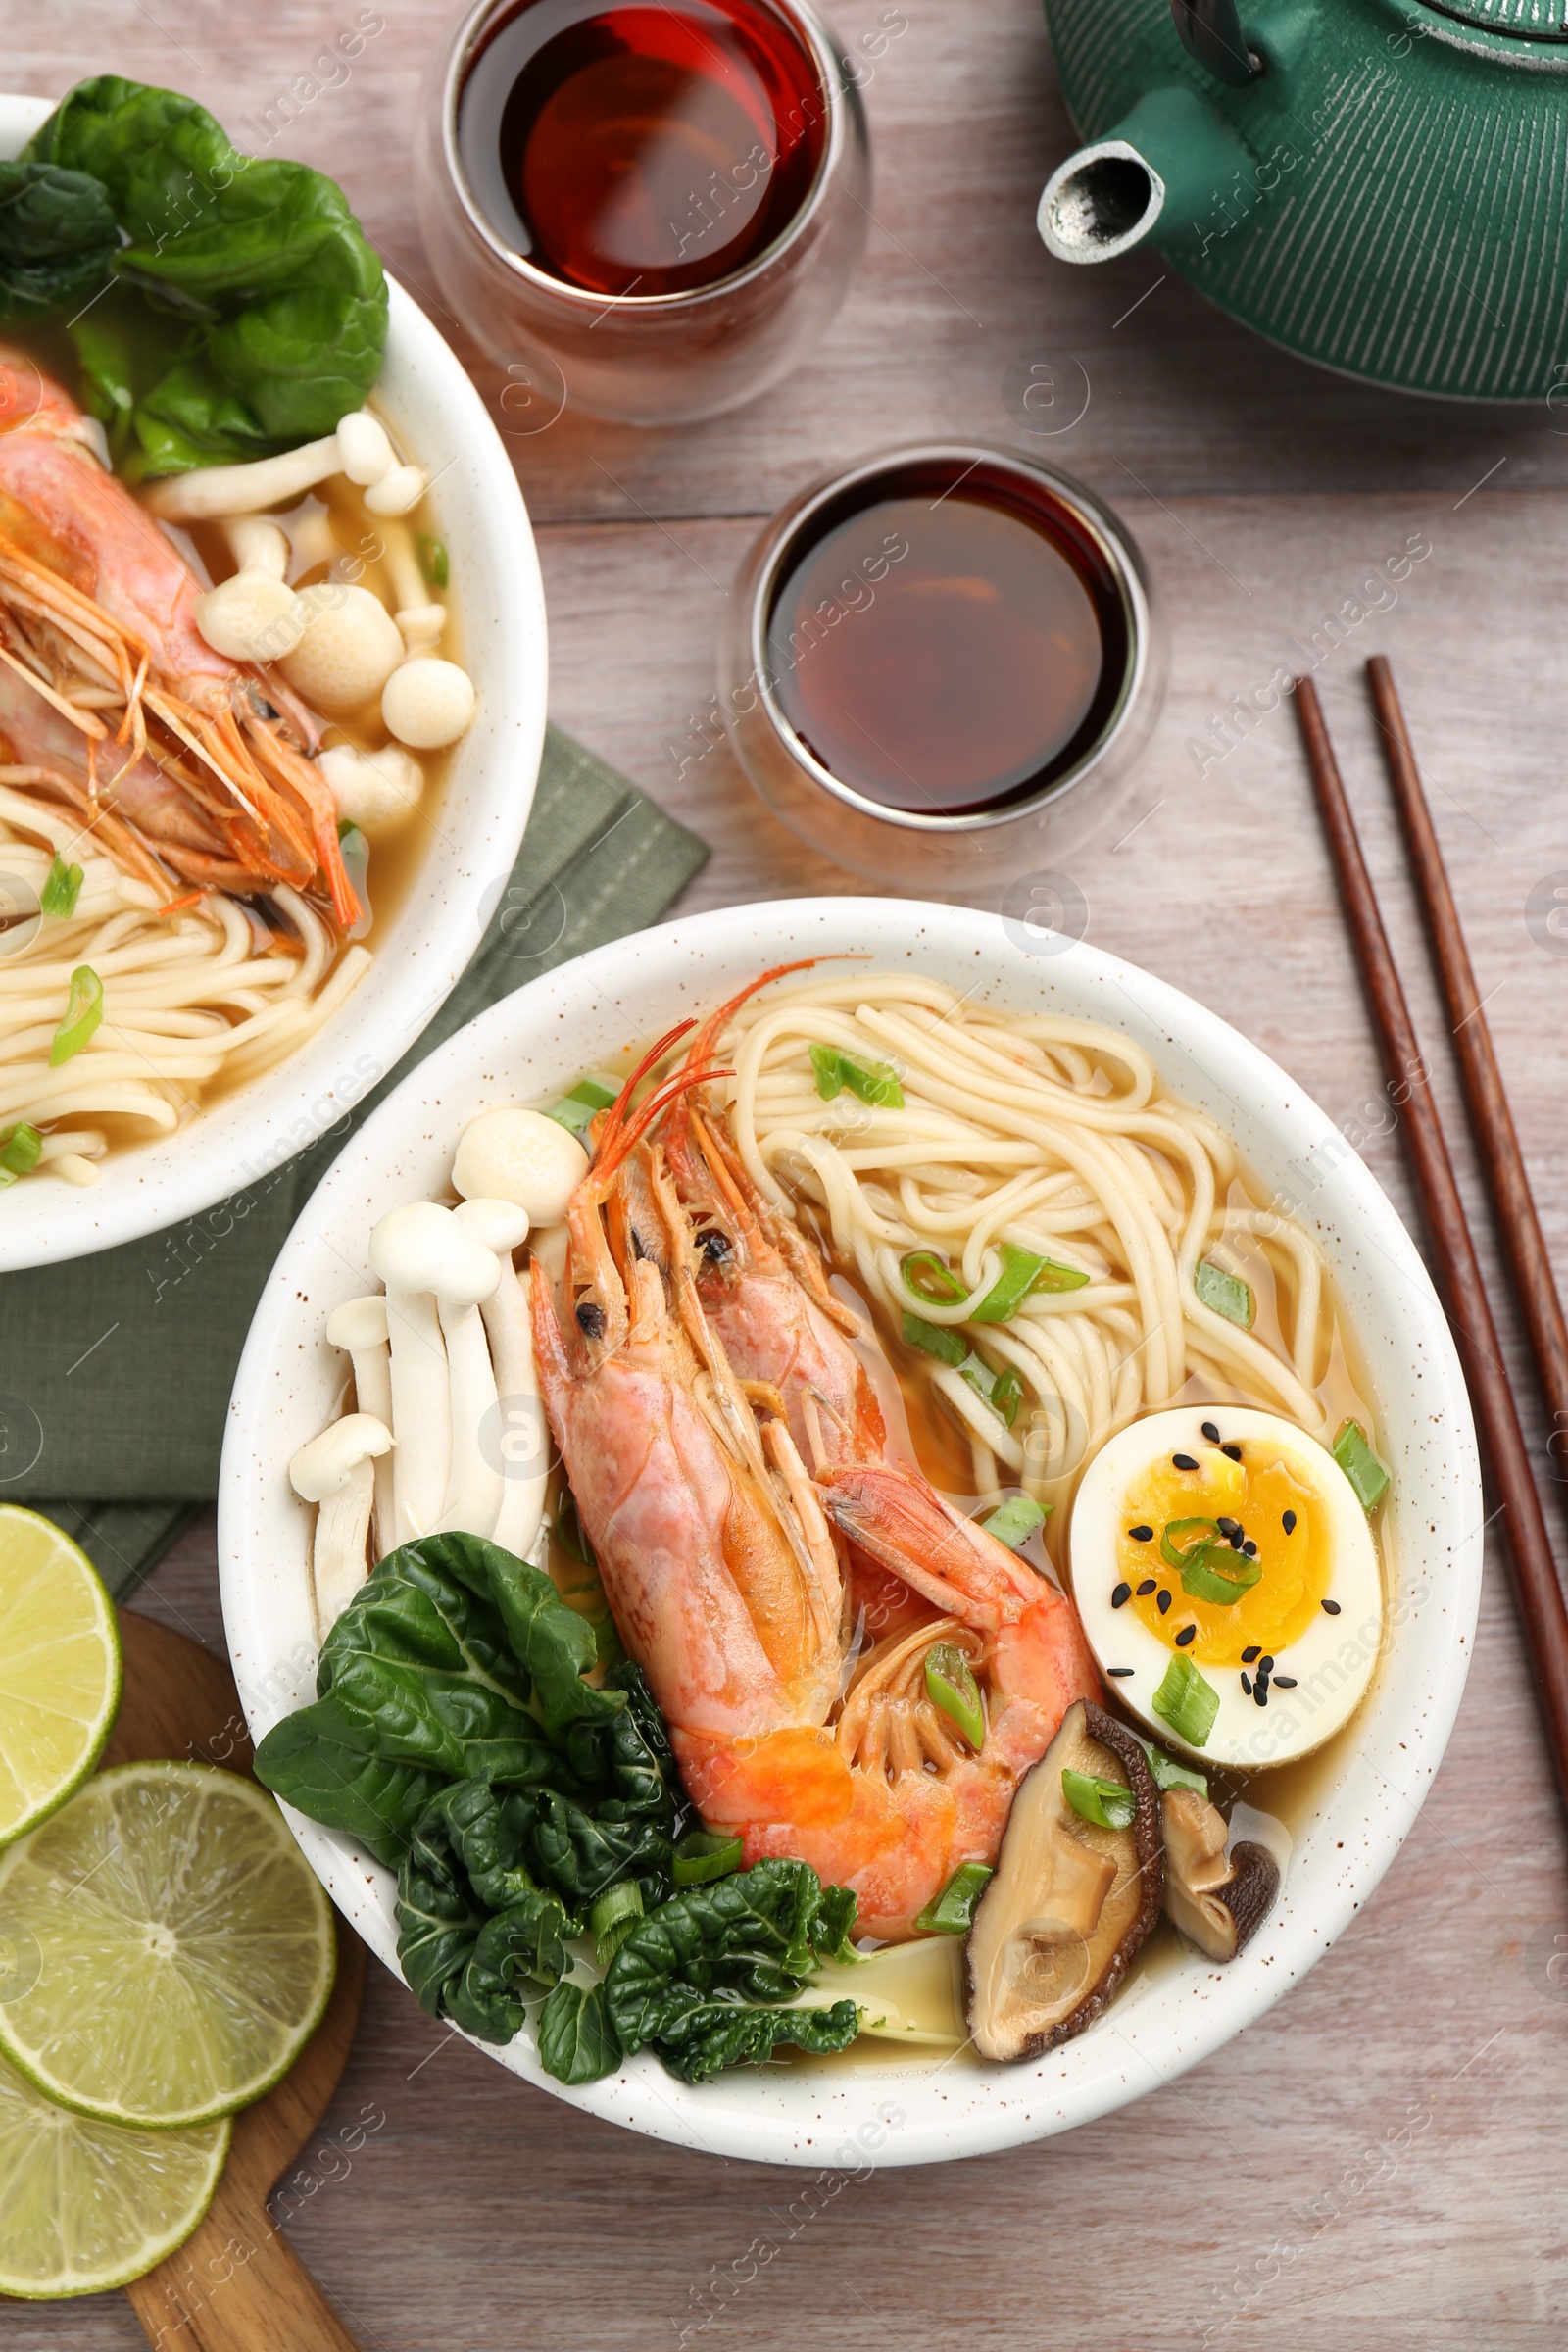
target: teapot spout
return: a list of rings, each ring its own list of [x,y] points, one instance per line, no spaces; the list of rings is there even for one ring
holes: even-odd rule
[[[1249,210],[1258,188],[1256,169],[1248,147],[1218,111],[1185,88],[1168,88],[1146,94],[1108,133],[1081,148],[1056,169],[1044,189],[1036,217],[1039,232],[1048,249],[1060,260],[1081,265],[1113,259],[1158,231],[1160,244],[1200,251],[1233,224],[1237,178],[1248,193],[1240,209]]]

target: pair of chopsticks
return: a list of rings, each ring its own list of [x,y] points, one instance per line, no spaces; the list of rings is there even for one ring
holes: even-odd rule
[[[1390,1086],[1399,1088],[1401,1132],[1429,1241],[1432,1266],[1460,1353],[1490,1472],[1560,1791],[1568,1807],[1568,1614],[1516,1404],[1428,1075],[1313,683],[1298,678],[1295,696],[1319,808]],[[1427,935],[1458,1053],[1465,1099],[1514,1292],[1525,1322],[1552,1430],[1568,1446],[1568,1332],[1464,938],[1389,663],[1381,655],[1368,663],[1376,712]]]

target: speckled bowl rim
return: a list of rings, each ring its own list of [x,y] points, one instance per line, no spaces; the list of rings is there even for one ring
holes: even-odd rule
[[[399,1201],[443,1190],[458,1130],[483,1106],[549,1091],[628,1043],[708,1006],[764,965],[817,953],[869,954],[878,969],[908,964],[1015,1008],[1044,1007],[1108,1023],[1147,1047],[1171,1088],[1225,1121],[1263,1185],[1301,1199],[1354,1326],[1391,1471],[1389,1648],[1339,1763],[1298,1832],[1282,1900],[1243,1956],[1222,1971],[1192,1953],[1133,1984],[1089,2033],[1039,2061],[1012,2068],[825,2065],[738,2074],[699,2089],[680,2084],[645,2053],[600,2084],[568,2091],[542,2075],[526,2032],[495,2060],[581,2109],[662,2140],[725,2157],[820,2167],[934,2162],[1011,2147],[1091,2121],[1174,2079],[1258,2018],[1309,1968],[1367,1900],[1414,1821],[1448,1739],[1465,1681],[1479,1601],[1483,1510],[1474,1429],[1453,1343],[1420,1256],[1385,1195],[1316,1104],[1274,1062],[1211,1012],[1152,976],[1082,943],[1042,955],[1022,926],[968,909],[867,898],[826,898],[724,909],[635,935],[539,978],[471,1022],[421,1064],[344,1149],[286,1243],[258,1306],[231,1401],[220,1482],[219,1536],[223,1608],[234,1673],[256,1738],[315,1690],[307,1581],[309,1516],[286,1486],[287,1455],[336,1408],[343,1372],[319,1334],[330,1307],[369,1284],[366,1245],[372,1220]],[[341,1838],[289,1813],[292,1829],[329,1892],[387,1966],[396,1968],[391,1878]]]
[[[338,1122],[397,1062],[429,1022],[470,959],[513,867],[530,809],[542,752],[547,701],[547,642],[542,579],[527,512],[509,456],[476,389],[438,330],[400,284],[389,276],[390,315],[385,364],[374,398],[437,478],[434,496],[449,549],[466,663],[478,687],[479,716],[458,749],[426,856],[391,925],[376,933],[374,965],[310,1046],[210,1106],[172,1135],[118,1150],[90,1192],[51,1179],[12,1187],[0,1215],[0,1272],[76,1258],[181,1224],[271,1172]],[[0,95],[0,157],[13,157],[53,109],[49,100]]]

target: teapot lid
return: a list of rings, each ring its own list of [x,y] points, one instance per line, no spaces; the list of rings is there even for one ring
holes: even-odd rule
[[[1435,12],[1504,35],[1547,41],[1568,41],[1568,0],[1424,0]]]

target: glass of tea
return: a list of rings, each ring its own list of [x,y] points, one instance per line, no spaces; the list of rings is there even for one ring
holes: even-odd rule
[[[1140,553],[1112,511],[1082,485],[1019,453],[986,444],[940,444],[895,449],[813,483],[772,519],[747,558],[729,601],[720,649],[719,709],[733,748],[758,793],[798,835],[844,865],[892,887],[965,899],[1042,873],[1120,807],[1163,696],[1164,645]]]
[[[743,403],[781,378],[837,310],[864,243],[870,172],[863,114],[828,27],[799,0],[479,0],[434,62],[419,127],[417,166],[421,231],[445,298],[510,376],[520,428],[549,423],[564,405],[643,425],[698,420]]]

